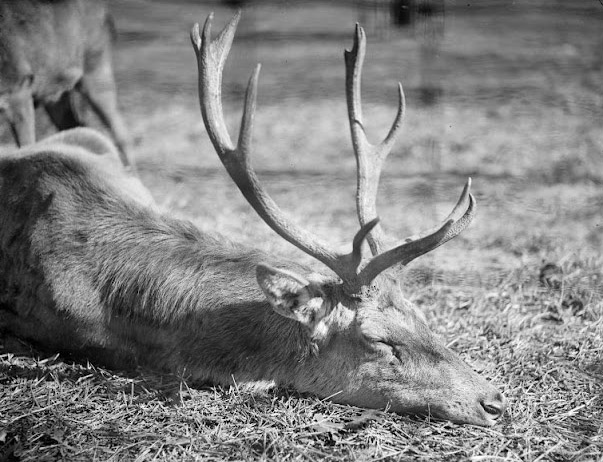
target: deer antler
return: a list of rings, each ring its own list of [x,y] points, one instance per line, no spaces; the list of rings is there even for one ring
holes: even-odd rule
[[[421,234],[406,239],[404,244],[382,253],[384,234],[378,224],[379,220],[376,215],[376,197],[381,168],[400,131],[405,111],[405,100],[403,90],[400,84],[398,112],[389,133],[379,145],[372,145],[367,140],[362,123],[360,92],[360,75],[365,52],[365,38],[363,29],[357,25],[353,49],[345,52],[346,70],[346,92],[351,133],[357,164],[357,209],[361,227],[353,239],[352,253],[346,254],[337,253],[320,239],[289,220],[260,183],[250,163],[253,119],[255,111],[260,64],[256,67],[248,83],[238,141],[236,147],[232,142],[224,120],[221,97],[222,71],[229,52],[240,16],[240,11],[231,20],[214,41],[211,41],[211,22],[214,14],[209,14],[200,37],[198,24],[193,25],[191,39],[197,57],[199,77],[199,98],[202,115],[210,140],[227,171],[246,199],[262,219],[276,232],[286,240],[332,269],[342,280],[348,293],[356,293],[386,269],[396,264],[406,264],[415,258],[439,246],[459,234],[471,221],[475,207],[474,197],[469,194],[470,179],[467,184],[455,208],[443,224]],[[361,263],[361,246],[364,239],[368,240],[374,256],[359,270]],[[469,204],[465,212],[457,218],[468,198]]]
[[[357,211],[360,224],[364,225],[377,217],[376,200],[380,175],[383,163],[390,151],[400,131],[405,112],[405,99],[401,83],[399,86],[399,99],[397,115],[387,136],[379,145],[373,145],[368,142],[362,121],[361,98],[360,94],[362,65],[364,60],[366,45],[364,30],[356,24],[353,49],[344,53],[346,68],[346,95],[352,142],[357,164]],[[470,223],[475,213],[475,198],[469,193],[471,182],[469,178],[454,209],[442,224],[420,234],[404,239],[404,243],[390,250],[383,252],[385,241],[385,235],[380,225],[375,226],[367,238],[374,257],[364,266],[359,276],[364,283],[372,281],[379,273],[396,264],[404,265],[441,245],[460,234]]]
[[[255,110],[260,65],[257,66],[248,83],[240,131],[237,146],[233,145],[224,121],[221,97],[221,87],[223,67],[229,52],[240,15],[239,11],[212,43],[211,38],[211,24],[214,14],[209,14],[200,37],[198,24],[194,25],[191,32],[191,40],[197,56],[199,77],[199,97],[202,115],[210,139],[218,155],[229,174],[246,199],[259,215],[272,229],[289,242],[323,263],[330,268],[342,279],[348,290],[354,293],[360,289],[360,280],[357,273],[361,260],[361,244],[378,220],[370,221],[364,224],[354,237],[352,253],[340,254],[331,249],[327,244],[289,220],[261,185],[250,163],[253,119]]]
[[[381,169],[384,161],[389,154],[400,132],[405,113],[405,98],[402,86],[399,82],[399,101],[397,114],[389,132],[385,139],[379,145],[371,145],[366,136],[362,119],[361,94],[361,75],[366,47],[366,38],[363,28],[356,24],[353,49],[344,51],[346,70],[346,95],[352,142],[357,164],[357,192],[356,199],[358,215],[361,225],[377,217],[376,208],[376,199]],[[377,255],[382,249],[384,242],[383,232],[381,226],[377,225],[367,238],[373,255]]]

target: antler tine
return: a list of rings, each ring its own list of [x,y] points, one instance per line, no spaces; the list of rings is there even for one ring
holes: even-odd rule
[[[400,131],[405,113],[405,98],[402,85],[398,84],[399,96],[398,111],[392,126],[385,139],[379,145],[372,145],[367,139],[362,119],[361,92],[361,76],[366,48],[366,38],[363,28],[357,24],[355,31],[353,49],[344,51],[346,70],[346,95],[352,142],[357,164],[357,194],[356,199],[358,216],[361,226],[365,225],[377,217],[376,206],[376,200],[380,175],[383,163],[393,146]],[[377,224],[367,238],[373,255],[379,254],[384,244],[385,238],[381,227]]]
[[[362,226],[360,230],[356,234],[353,240],[353,248],[352,252],[350,256],[350,260],[354,268],[356,268],[360,265],[362,258],[362,244],[372,230],[377,226],[379,222],[379,218],[375,218],[366,224]]]
[[[257,66],[248,83],[240,131],[237,146],[233,146],[224,121],[221,99],[222,70],[229,51],[240,15],[239,11],[212,43],[210,36],[212,14],[208,18],[204,27],[202,37],[199,36],[199,27],[196,23],[191,32],[191,40],[197,56],[199,77],[199,97],[202,115],[209,136],[216,151],[229,174],[246,199],[259,215],[272,229],[289,242],[320,261],[333,270],[344,282],[350,290],[357,290],[358,286],[357,268],[360,263],[360,249],[361,241],[377,222],[363,226],[354,240],[353,251],[349,254],[337,254],[325,243],[315,236],[291,222],[263,188],[250,164],[252,129],[256,103],[260,65]]]
[[[211,43],[211,25],[213,18],[213,12],[208,16],[203,27],[202,39],[199,34],[199,24],[195,23],[191,31],[191,41],[197,57],[199,77],[199,92],[202,116],[211,141],[221,158],[228,152],[234,150],[234,146],[229,135],[223,116],[221,93],[222,73],[223,67],[231,47],[235,31],[240,18],[240,10],[233,17],[215,40]]]
[[[436,232],[447,222],[451,220],[455,222],[454,230],[458,229],[461,225],[464,225],[460,231],[454,235],[449,237],[443,242],[440,245],[446,242],[462,232],[470,223],[475,213],[475,198],[470,194],[471,178],[469,178],[465,184],[462,192],[455,206],[448,216],[442,221],[442,223],[422,232],[403,239],[404,243],[408,243],[420,239]],[[470,203],[467,205],[467,200]],[[463,212],[459,215],[462,210]]]
[[[474,197],[469,193],[471,182],[469,178],[457,203],[452,211],[442,224],[435,227],[418,235],[407,238],[404,243],[397,247],[372,258],[360,272],[359,277],[363,284],[368,284],[379,274],[385,270],[397,264],[405,265],[420,256],[440,246],[460,234],[471,222],[475,214],[476,203]],[[460,217],[456,217],[468,199],[469,203]]]

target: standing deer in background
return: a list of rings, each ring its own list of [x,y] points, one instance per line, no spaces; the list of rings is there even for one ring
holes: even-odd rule
[[[111,58],[112,21],[103,1],[95,0],[17,0],[0,2],[0,112],[4,112],[18,145],[24,146],[35,142],[35,122],[34,107],[42,104],[58,131],[85,125],[81,108],[74,103],[74,92],[78,92],[108,129],[119,149],[120,156],[124,165],[132,165],[127,155],[129,140],[127,130],[117,107],[116,94]]]
[[[225,237],[202,233],[188,222],[159,213],[149,202],[149,195],[106,155],[98,134],[82,128],[48,140],[0,161],[0,329],[49,349],[79,356],[116,369],[141,367],[186,373],[191,381],[226,384],[269,380],[342,403],[423,415],[486,426],[494,424],[504,411],[503,396],[448,349],[429,329],[423,316],[398,290],[396,266],[407,263],[458,235],[472,219],[475,203],[467,184],[456,207],[444,224],[386,251],[384,237],[375,217],[375,201],[381,165],[398,134],[405,111],[401,86],[398,113],[386,141],[376,146],[369,144],[363,132],[360,102],[360,73],[365,50],[364,31],[357,26],[353,50],[346,52],[346,87],[353,144],[358,164],[358,213],[361,226],[353,240],[351,254],[340,254],[287,218],[259,183],[249,161],[259,66],[250,80],[238,142],[234,147],[223,119],[221,99],[222,71],[240,15],[236,15],[213,43],[210,39],[211,15],[200,37],[197,24],[190,35],[198,58],[201,111],[210,139],[231,177],[260,216],[277,233],[333,270],[337,276],[321,274],[291,261],[228,241]],[[360,247],[366,238],[374,256],[363,260]]]

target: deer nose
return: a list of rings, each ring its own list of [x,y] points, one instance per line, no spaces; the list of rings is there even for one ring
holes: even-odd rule
[[[487,414],[491,419],[495,420],[502,416],[505,409],[505,402],[504,398],[500,392],[496,392],[496,394],[489,399],[480,401],[482,407]]]

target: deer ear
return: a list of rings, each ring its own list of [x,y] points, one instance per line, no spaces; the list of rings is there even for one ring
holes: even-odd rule
[[[274,311],[282,316],[296,320],[312,330],[327,313],[327,309],[325,301],[320,291],[302,276],[286,270],[277,269],[264,264],[259,264],[256,269],[256,275],[258,283]]]

